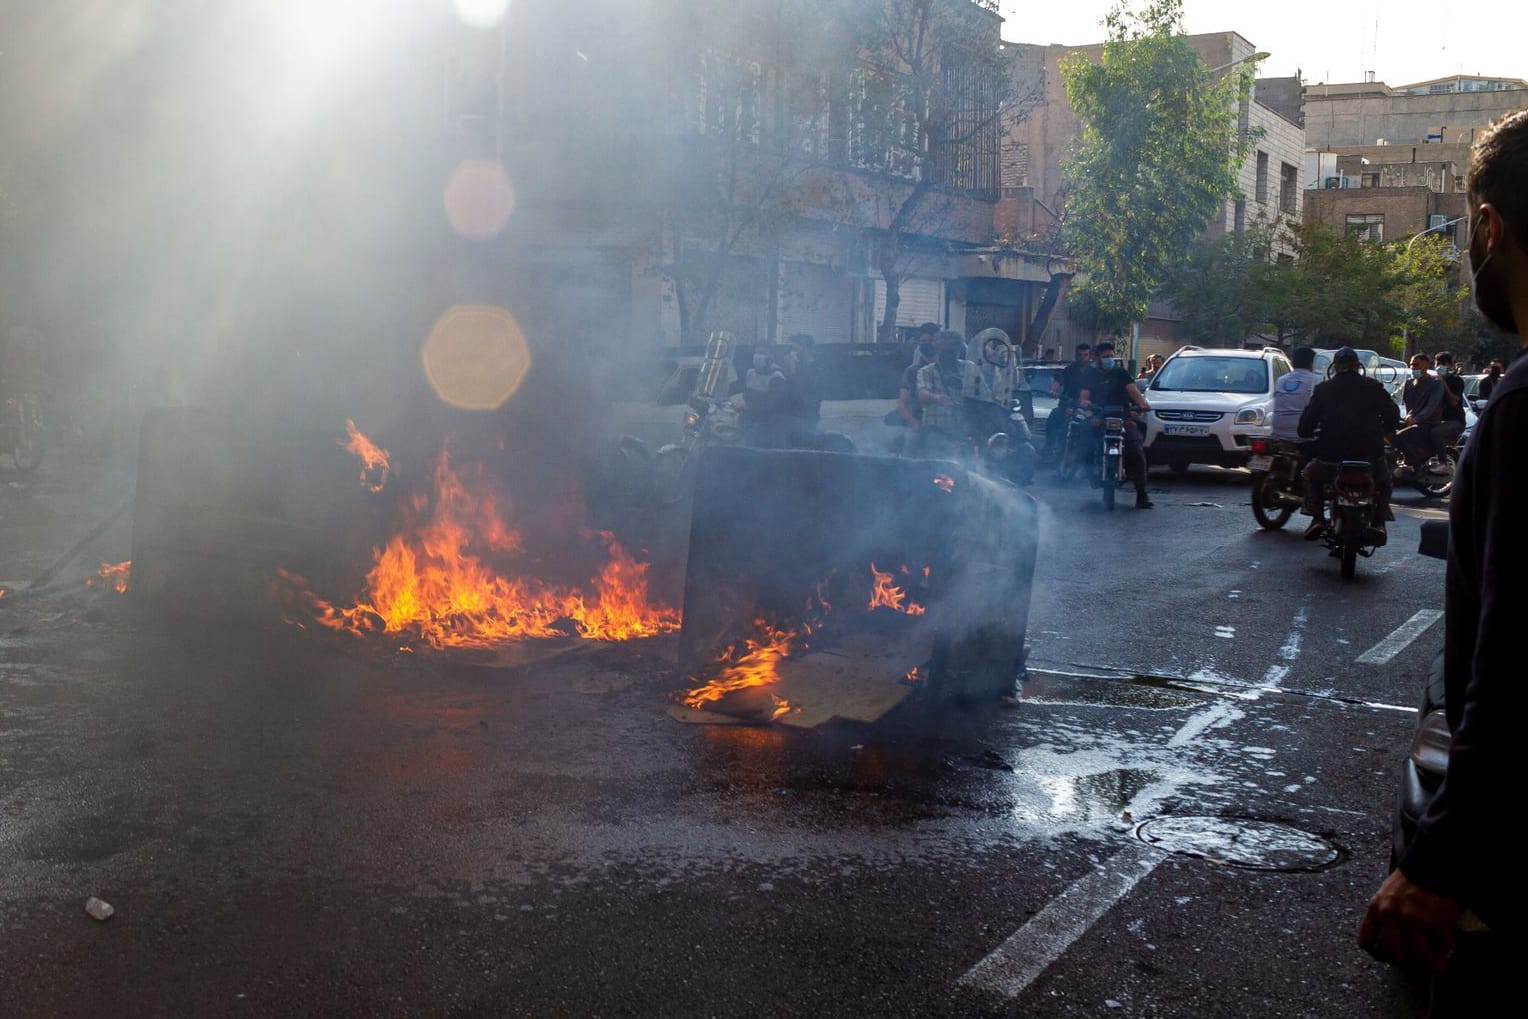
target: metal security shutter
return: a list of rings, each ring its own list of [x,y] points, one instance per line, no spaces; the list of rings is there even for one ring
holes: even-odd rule
[[[914,326],[930,321],[941,324],[945,324],[944,303],[944,281],[939,279],[909,278],[902,281],[899,290],[900,301],[898,309],[897,326]],[[884,281],[877,277],[875,281],[874,320],[877,325],[883,320],[886,303],[886,290]]]
[[[840,270],[828,265],[802,262],[783,261],[780,268],[777,338],[782,341],[796,334],[811,335],[818,343],[841,343],[849,341],[852,325],[853,290],[850,279]]]

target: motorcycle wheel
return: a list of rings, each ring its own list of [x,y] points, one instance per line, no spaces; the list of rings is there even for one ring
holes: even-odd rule
[[[1267,472],[1253,472],[1251,482],[1251,503],[1253,515],[1260,526],[1265,529],[1274,530],[1283,528],[1294,512],[1294,506],[1282,505],[1271,499],[1272,493],[1268,489],[1276,484],[1270,480],[1272,476]]]
[[[681,502],[689,489],[693,474],[692,458],[683,446],[671,445],[659,449],[653,465],[654,492],[657,501],[665,505],[674,505]]]
[[[1432,498],[1445,498],[1451,493],[1454,477],[1454,473],[1457,469],[1457,462],[1455,453],[1451,449],[1444,452],[1440,457],[1448,463],[1450,471],[1448,482],[1429,484],[1424,481],[1428,476],[1424,470],[1419,470],[1415,476],[1415,485],[1420,492]]]
[[[1355,512],[1349,512],[1343,516],[1340,550],[1341,576],[1345,579],[1350,579],[1355,575],[1356,563],[1364,529],[1362,515]]]
[[[1101,476],[1100,483],[1103,505],[1106,510],[1111,512],[1115,510],[1118,490],[1120,481],[1118,460],[1115,459],[1113,466],[1106,466],[1101,469]],[[1105,457],[1106,464],[1111,458]]]
[[[17,470],[23,473],[28,473],[36,469],[41,462],[43,451],[43,444],[39,435],[35,432],[25,431],[19,438],[11,452]]]

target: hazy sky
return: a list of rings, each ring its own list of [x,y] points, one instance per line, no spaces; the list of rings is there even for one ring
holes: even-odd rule
[[[1528,50],[1522,45],[1528,33],[1528,3],[1515,0],[1343,0],[1331,4],[1243,3],[1236,0],[1184,0],[1185,20],[1188,33],[1235,31],[1271,55],[1258,70],[1264,76],[1292,76],[1298,68],[1308,83],[1361,81],[1365,71],[1374,71],[1378,80],[1397,85],[1462,73],[1528,79]],[[1103,40],[1102,22],[1114,0],[1002,0],[1004,38],[1016,42],[1082,44]]]

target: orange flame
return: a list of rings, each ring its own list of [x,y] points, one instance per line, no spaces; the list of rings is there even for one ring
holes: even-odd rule
[[[745,638],[741,653],[736,645],[730,646],[718,660],[733,662],[720,675],[688,693],[682,702],[687,706],[698,709],[737,690],[773,684],[779,680],[778,663],[790,654],[800,633],[794,630],[781,629],[760,618],[754,624],[760,636]],[[789,711],[789,704],[776,697],[776,713],[771,717],[779,717],[781,704]]]
[[[910,685],[915,685],[920,683],[924,680],[924,676],[921,667],[915,666],[906,674],[903,681]]]
[[[124,594],[128,592],[130,586],[131,560],[113,564],[102,563],[96,576],[86,581],[88,587],[93,587],[98,585],[109,586],[118,594]]]
[[[352,608],[339,608],[307,591],[304,579],[288,572],[281,575],[297,590],[294,597],[322,627],[361,636],[371,633],[407,634],[432,647],[488,647],[531,638],[575,635],[598,640],[623,640],[676,630],[680,623],[679,611],[648,599],[647,565],[638,562],[607,532],[596,536],[607,560],[587,591],[531,577],[502,575],[487,557],[522,553],[521,534],[505,522],[493,494],[469,489],[442,453],[436,465],[434,497],[416,493],[412,501],[413,524],[374,552],[374,566],[368,574],[365,593]]]
[[[870,569],[875,582],[867,609],[872,610],[881,607],[889,608],[895,611],[916,616],[925,614],[925,608],[909,599],[907,594],[895,584],[893,576],[889,573],[883,573],[872,563]]]
[[[938,488],[947,493],[952,492],[956,483],[954,478],[946,474],[941,473],[934,475],[932,480],[934,485]]]
[[[378,446],[358,430],[353,420],[347,419],[345,423],[349,440],[338,443],[348,451],[360,457],[362,464],[360,475],[361,484],[373,492],[381,492],[385,486],[390,470],[390,456],[388,451]]]

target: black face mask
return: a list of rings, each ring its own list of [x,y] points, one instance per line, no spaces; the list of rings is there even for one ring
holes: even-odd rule
[[[1510,292],[1501,261],[1493,258],[1493,253],[1488,253],[1482,258],[1476,257],[1475,239],[1479,235],[1478,224],[1471,228],[1468,250],[1471,282],[1475,303],[1485,318],[1498,328],[1509,333],[1518,332],[1509,296]],[[1500,238],[1501,243],[1505,243],[1505,238]]]

